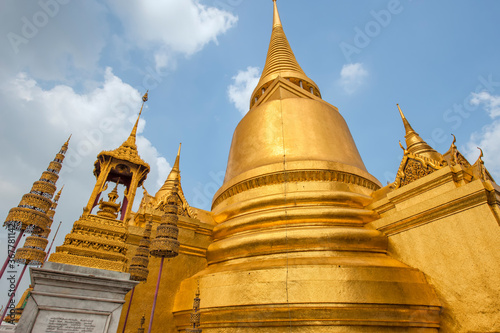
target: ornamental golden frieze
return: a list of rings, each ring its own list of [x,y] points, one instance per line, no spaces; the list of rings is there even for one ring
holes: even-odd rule
[[[376,190],[380,188],[379,185],[367,179],[354,174],[349,173],[336,170],[301,170],[297,171],[287,171],[264,175],[243,181],[234,185],[226,190],[217,197],[213,203],[212,207],[216,207],[220,203],[233,196],[248,190],[270,185],[282,184],[286,182],[295,182],[304,181],[308,182],[321,181],[337,181],[348,184],[358,185],[366,188],[370,190]]]

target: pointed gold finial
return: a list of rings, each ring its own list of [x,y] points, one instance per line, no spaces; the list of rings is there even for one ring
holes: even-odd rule
[[[178,172],[179,168],[179,164],[181,148],[181,144],[180,142],[178,149],[178,151],[175,162],[174,163],[173,169],[177,170]]]
[[[304,72],[297,61],[288,41],[283,28],[278,10],[276,1],[273,0],[274,13],[273,16],[273,25],[270,43],[264,68],[262,72],[260,80],[252,94],[250,102],[250,109],[264,92],[266,85],[279,77],[286,79],[318,97],[322,98],[319,89],[315,83]]]
[[[404,125],[405,131],[405,138],[407,149],[407,151],[414,154],[418,154],[425,157],[430,158],[436,161],[440,162],[442,159],[442,155],[437,152],[430,146],[414,131],[409,122],[406,118],[399,104],[397,104],[398,109]]]
[[[273,24],[273,28],[282,25],[281,22],[277,6],[276,0],[273,0],[274,6]]]
[[[169,181],[174,180],[180,181],[180,158],[181,148],[181,144],[180,142],[177,155],[173,166],[167,178],[166,183]]]
[[[483,162],[482,159],[484,156],[483,150],[479,147],[476,148],[480,150],[480,155],[478,159],[479,161]]]
[[[407,135],[412,132],[415,132],[409,123],[404,114],[399,104],[397,104],[397,106],[405,128],[406,134]]]
[[[63,185],[56,195],[54,199],[53,200],[53,201],[58,202],[60,198],[62,191],[63,190],[65,185]]]
[[[136,138],[139,121],[142,114],[143,108],[146,101],[148,101],[148,90],[142,98],[143,104],[142,102],[141,108],[136,121],[132,130],[131,133],[127,139],[122,145],[122,146],[126,146],[131,148],[136,149]]]
[[[456,136],[454,134],[450,134],[453,136],[453,140],[452,145],[455,146],[455,144],[457,140],[456,141]]]

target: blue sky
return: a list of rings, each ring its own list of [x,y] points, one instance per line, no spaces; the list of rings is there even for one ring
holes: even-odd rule
[[[245,112],[249,96],[264,65],[272,24],[272,2],[268,0],[85,0],[46,0],[26,2],[5,0],[0,3],[0,155],[0,215],[5,216],[37,179],[69,135],[73,136],[59,185],[66,184],[55,219],[64,221],[55,245],[60,245],[87,202],[94,185],[93,164],[98,151],[117,148],[128,136],[140,107],[141,96],[149,88],[149,97],[140,126],[139,153],[153,167],[145,187],[154,194],[165,179],[174,160],[179,142],[183,144],[181,159],[182,186],[190,205],[209,210],[212,196],[222,183],[233,131]],[[384,184],[394,179],[402,154],[398,141],[404,141],[404,132],[395,104],[399,102],[414,129],[438,151],[444,153],[451,145],[451,132],[457,136],[459,148],[473,163],[479,154],[475,146],[484,148],[486,165],[495,177],[500,178],[500,45],[498,41],[500,2],[493,0],[474,1],[374,0],[369,1],[325,0],[308,1],[278,0],[281,17],[288,39],[302,68],[319,86],[325,100],[338,107],[348,124],[367,169]],[[0,254],[6,251],[6,232],[0,233]]]

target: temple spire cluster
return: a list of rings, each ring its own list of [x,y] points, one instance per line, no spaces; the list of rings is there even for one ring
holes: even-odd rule
[[[151,168],[139,155],[136,142],[139,122],[148,93],[144,95],[140,112],[130,134],[118,148],[98,154],[94,172],[96,183],[83,213],[49,261],[128,273],[135,286],[125,300],[128,310],[121,315],[119,332],[180,332],[201,333],[230,332],[266,333],[347,332],[455,332],[457,327],[476,332],[489,330],[498,311],[498,261],[493,250],[498,248],[498,222],[500,218],[500,190],[484,165],[482,149],[476,162],[472,164],[459,152],[454,135],[449,151],[441,155],[416,132],[398,104],[404,130],[403,156],[395,181],[383,186],[366,168],[347,124],[338,108],[322,99],[319,88],[302,70],[285,35],[276,0],[274,0],[271,38],[263,72],[250,100],[250,110],[240,121],[233,134],[224,181],[213,197],[211,211],[190,207],[181,187],[180,145],[169,175],[155,195],[150,195],[143,185]],[[20,263],[39,262],[61,192],[51,202],[56,178],[67,144],[14,213],[25,218],[8,218],[10,225],[33,232],[20,252]],[[138,187],[143,187],[143,196],[137,212],[131,210]],[[145,318],[138,315],[150,311],[149,324],[144,328]]]

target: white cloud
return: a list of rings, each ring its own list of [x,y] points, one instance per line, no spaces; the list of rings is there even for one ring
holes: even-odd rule
[[[31,185],[41,174],[67,137],[72,134],[69,149],[64,162],[58,186],[66,185],[63,196],[71,199],[66,202],[63,218],[67,228],[71,227],[73,220],[77,219],[82,207],[88,200],[95,182],[92,172],[93,164],[98,153],[103,150],[115,149],[129,136],[141,105],[141,94],[112,73],[111,69],[107,67],[102,85],[84,93],[76,93],[70,86],[60,85],[45,90],[32,78],[25,74],[19,74],[15,79],[0,86],[0,97],[2,106],[13,111],[4,113],[5,122],[0,125],[3,135],[0,139],[3,158],[11,162],[0,164],[0,182],[4,191],[6,187],[19,189],[17,195],[9,193],[9,200],[0,202],[0,210],[5,216],[8,209],[18,204],[20,198],[19,191],[27,193]],[[140,156],[152,166],[146,185],[153,194],[164,181],[170,169],[170,165],[160,154],[150,141],[142,136],[137,135],[137,144]],[[146,120],[140,120],[138,133],[142,133]],[[146,106],[142,117],[148,118]]]
[[[228,96],[230,100],[236,107],[243,116],[248,112],[251,95],[253,91],[258,83],[260,76],[260,69],[256,67],[252,67],[248,66],[246,70],[238,72],[236,76],[233,77],[233,83],[228,88]]]
[[[145,50],[155,45],[159,50],[155,53],[156,66],[160,67],[170,63],[171,53],[178,53],[190,55],[200,50],[210,42],[217,42],[217,37],[225,32],[236,24],[238,18],[231,13],[216,8],[203,5],[197,0],[165,0],[161,1],[153,0],[134,1],[130,0],[107,0],[108,4],[121,20],[128,39]]]
[[[474,163],[477,159],[480,153],[477,147],[483,148],[485,165],[496,180],[500,179],[500,118],[500,95],[492,95],[485,91],[478,93],[472,93],[471,105],[483,105],[484,110],[488,113],[493,122],[485,126],[478,132],[473,133],[465,147],[465,153],[470,162]]]
[[[109,28],[105,19],[108,10],[103,4],[96,0],[72,1],[62,5],[57,1],[46,0],[42,1],[27,1],[3,0],[2,7],[6,10],[0,10],[0,34],[2,38],[0,44],[0,57],[2,61],[0,72],[11,77],[21,71],[27,72],[36,79],[49,80],[63,80],[86,77],[97,69],[97,64],[100,58],[102,50],[105,46]]]
[[[483,104],[485,109],[488,113],[490,117],[494,119],[500,115],[500,96],[494,96],[485,91],[478,93],[472,93],[472,97],[470,103],[477,106],[478,105]]]
[[[362,63],[350,63],[352,64],[347,64],[342,67],[340,75],[339,83],[346,93],[352,94],[364,84],[365,80],[368,76],[368,71],[364,68]]]

